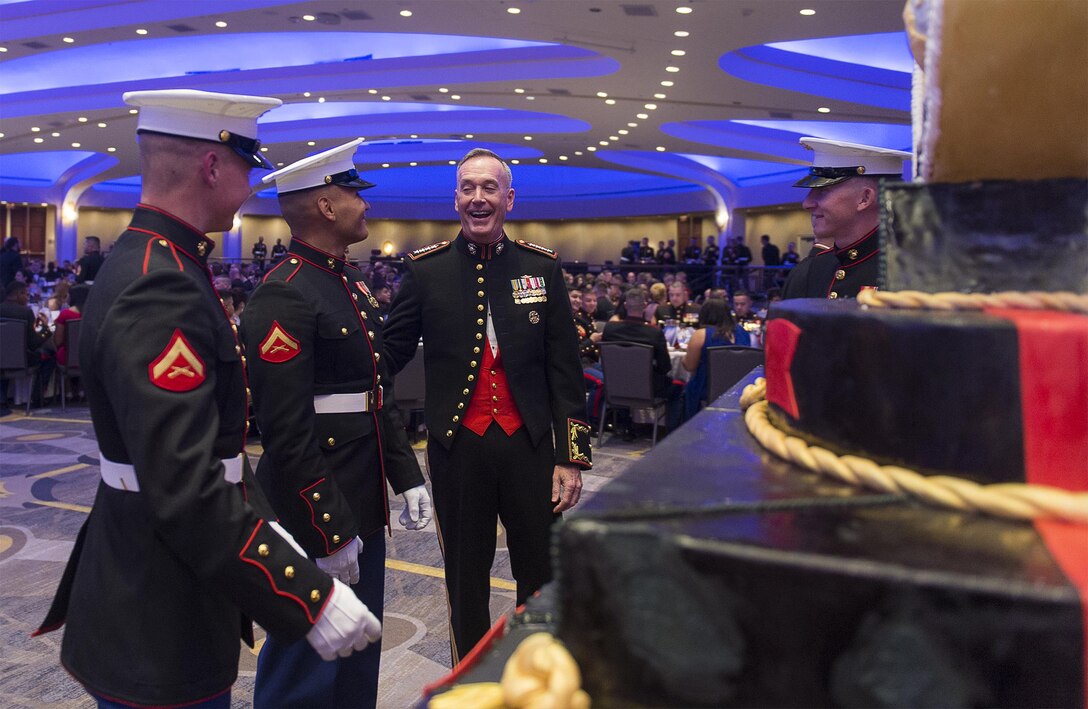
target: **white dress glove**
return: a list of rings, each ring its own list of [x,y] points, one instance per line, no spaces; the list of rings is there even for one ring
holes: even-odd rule
[[[331,577],[347,584],[357,584],[360,577],[358,558],[363,548],[363,543],[359,537],[356,537],[339,550],[326,557],[319,557],[315,559],[317,566]]]
[[[268,525],[290,544],[297,552],[300,556],[307,557],[306,553],[289,532],[276,521],[267,521]]]
[[[421,530],[428,526],[431,519],[432,502],[424,484],[404,491],[402,495],[405,502],[405,507],[399,517],[400,524],[408,530]]]
[[[360,651],[366,648],[369,643],[376,642],[381,636],[381,623],[355,595],[353,591],[338,580],[334,579],[332,592],[319,619],[306,635],[306,639],[323,660],[330,661],[340,657],[347,657],[354,651]]]

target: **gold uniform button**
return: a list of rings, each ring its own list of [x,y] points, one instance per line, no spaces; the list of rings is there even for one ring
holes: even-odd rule
[[[483,265],[478,263],[477,265],[476,263],[476,270],[481,270],[483,269]]]
[[[335,544],[339,544],[340,540],[340,536],[338,534],[334,534],[332,538],[333,543]]]
[[[492,398],[493,401],[498,401],[498,399],[497,395],[493,395]]]
[[[459,421],[459,417],[458,415],[454,415],[452,418],[452,422],[456,423]]]
[[[236,324],[232,323],[231,325],[232,333],[233,331],[236,335],[238,332],[238,328]]]
[[[327,522],[331,521],[331,516],[329,513],[325,513],[322,517],[323,521]]]
[[[168,244],[167,240],[163,239],[158,239],[158,244],[163,247],[166,247]]]
[[[859,253],[857,249],[853,249],[853,248],[848,250],[847,254],[849,259],[854,260],[858,258]]]
[[[359,297],[359,295],[355,293],[352,294],[354,300],[358,301]]]
[[[320,493],[315,492],[312,496],[313,501],[317,502],[320,501],[321,497]]]
[[[447,430],[446,435],[449,439],[450,438],[453,436],[453,431],[451,430]]]
[[[496,414],[498,413],[498,409],[497,408],[493,408],[493,413]]]
[[[470,394],[470,390],[468,388],[464,388],[466,389],[463,389],[463,395],[468,395]]]
[[[289,260],[292,265],[297,265],[299,262],[300,261],[296,258],[293,258]]]
[[[837,299],[840,295],[836,292],[832,292],[828,295],[828,299]]]
[[[464,408],[464,404],[463,402],[459,402],[457,406],[457,407],[459,410],[463,410]]]
[[[484,320],[482,318],[478,318],[480,319],[477,319],[477,325],[483,326],[482,325],[484,324]]]
[[[375,336],[375,335],[374,331],[368,331],[368,335],[369,339],[373,340]]]
[[[284,576],[289,579],[293,579],[295,575],[295,570],[293,566],[287,566],[284,570]]]
[[[315,603],[319,602],[321,599],[321,594],[319,590],[313,589],[310,594],[310,600]]]
[[[482,304],[478,304],[477,306],[477,310],[480,312],[484,311],[484,307]]]
[[[380,360],[380,353],[375,352],[374,355],[375,362]]]
[[[476,367],[478,363],[476,360],[472,360],[471,362],[470,360],[470,367],[476,368],[474,367]]]
[[[482,340],[483,336],[482,333],[476,333],[475,338],[478,340]]]
[[[493,389],[497,389],[497,383],[492,382],[491,386]]]
[[[472,373],[467,376],[467,380],[471,382],[472,381],[474,381],[475,377]]]
[[[495,370],[491,369],[490,372],[491,376],[495,376],[496,374]]]
[[[376,376],[376,383],[379,384],[381,383],[381,375],[379,374],[377,375]]]
[[[484,291],[480,290],[477,294],[480,298],[484,297],[485,294]]]
[[[364,311],[360,311],[360,315],[364,321],[368,319],[368,316],[366,312]]]
[[[835,279],[840,281],[846,278],[846,273],[844,269],[840,269],[835,272]]]
[[[241,346],[236,344],[235,349],[236,354],[240,355],[242,350]]]
[[[269,546],[266,544],[260,544],[258,548],[258,552],[259,556],[264,557],[269,556],[270,552]]]
[[[348,328],[346,327],[342,327],[341,329],[341,333],[344,335],[348,334]]]
[[[478,277],[477,281],[479,284],[483,284],[485,281],[486,280],[482,277]]]
[[[245,356],[243,355],[241,355],[240,359],[243,364],[246,364],[247,360]]]
[[[329,268],[333,267],[335,263],[333,259],[329,258],[328,260],[327,258],[327,264]]]
[[[473,353],[475,354],[479,354],[481,350],[480,349],[479,347],[474,347],[473,349]]]
[[[335,446],[336,442],[335,438],[330,436],[327,440],[327,444],[330,446]]]

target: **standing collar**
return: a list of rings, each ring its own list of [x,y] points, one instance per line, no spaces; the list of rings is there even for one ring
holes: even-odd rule
[[[292,237],[289,247],[288,252],[298,256],[313,264],[339,275],[343,273],[346,262],[343,254],[338,256],[313,246],[297,237]]]
[[[167,212],[151,205],[140,203],[134,212],[130,227],[147,232],[152,232],[170,241],[178,248],[205,267],[209,257],[215,247],[215,242],[199,231],[194,226]]]
[[[455,242],[458,250],[472,258],[482,261],[486,261],[494,259],[502,255],[509,247],[509,240],[504,230],[499,239],[489,244],[481,245],[470,240],[460,231]]]
[[[834,252],[840,263],[845,266],[857,264],[871,257],[879,252],[880,240],[876,236],[878,227],[874,227],[874,229],[854,242],[842,248],[835,248]]]

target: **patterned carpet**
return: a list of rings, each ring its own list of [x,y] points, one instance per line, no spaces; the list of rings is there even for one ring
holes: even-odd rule
[[[66,409],[36,409],[28,419],[19,411],[0,420],[0,600],[0,705],[14,709],[34,707],[82,708],[95,706],[80,686],[65,673],[58,662],[61,631],[31,639],[30,634],[44,616],[77,533],[91,505],[99,478],[97,448],[86,406],[70,406]],[[411,707],[419,698],[423,687],[446,674],[451,666],[441,556],[433,525],[421,532],[407,532],[394,523],[392,537],[387,540],[386,591],[379,707]],[[595,469],[584,476],[584,500],[649,449],[648,437],[629,442],[607,435],[605,445],[594,449]],[[491,609],[494,618],[513,609],[514,588],[501,527],[498,551],[492,573]],[[250,707],[257,654],[240,644],[239,679],[233,689],[233,706]],[[255,463],[262,450],[257,444],[247,449]],[[416,450],[423,464],[423,447]]]

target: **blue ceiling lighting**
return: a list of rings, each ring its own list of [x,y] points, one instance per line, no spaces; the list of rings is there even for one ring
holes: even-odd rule
[[[5,185],[34,186],[53,186],[59,177],[86,159],[96,155],[96,152],[73,150],[10,154],[0,154],[0,187]]]
[[[809,162],[813,154],[799,144],[799,137],[809,136],[905,150],[911,150],[911,126],[898,124],[826,121],[760,120],[735,120],[731,121],[697,121],[664,124],[661,129],[666,134],[717,147],[765,154],[771,158],[789,161]]]
[[[681,156],[723,175],[739,186],[770,183],[798,179],[807,173],[807,168],[788,164],[763,161],[694,154],[682,154]]]
[[[910,110],[911,67],[913,62],[904,32],[826,38],[752,46],[722,55],[718,65],[724,72],[742,79],[779,88],[877,107],[906,111]],[[870,49],[873,55],[873,60],[866,54]]]

